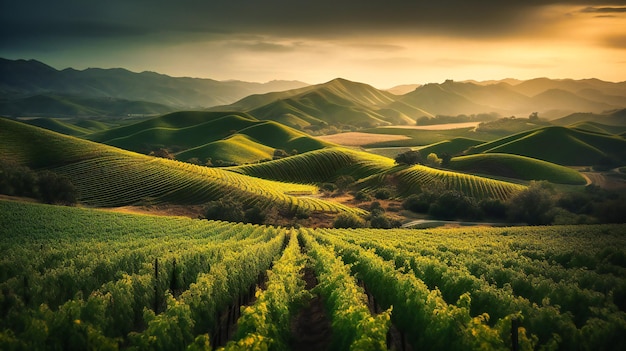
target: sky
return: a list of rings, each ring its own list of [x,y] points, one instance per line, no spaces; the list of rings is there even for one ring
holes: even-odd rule
[[[0,57],[11,59],[36,59],[57,68],[120,67],[136,72],[153,71],[174,76],[264,82],[276,79],[320,83],[340,77],[373,85],[378,88],[389,88],[402,84],[420,84],[453,80],[529,79],[538,77],[583,79],[596,78],[611,81],[626,81],[626,1],[562,0],[534,0],[514,1],[492,0],[357,0],[112,0],[102,1],[80,0],[0,0]]]

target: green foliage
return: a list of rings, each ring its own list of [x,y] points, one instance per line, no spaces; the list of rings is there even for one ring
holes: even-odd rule
[[[561,350],[598,349],[625,349],[626,246],[623,224],[498,228],[472,227],[419,230],[391,229],[291,229],[179,218],[124,214],[90,209],[4,201],[0,202],[0,313],[0,346],[3,350],[76,349],[115,350],[121,345],[130,349],[171,349],[210,350],[213,335],[218,327],[218,316],[238,302],[238,297],[258,283],[259,275],[270,268],[266,290],[258,290],[256,303],[245,307],[239,322],[240,333],[226,348],[247,349],[255,346],[280,349],[287,344],[291,318],[307,295],[300,273],[306,258],[314,268],[319,283],[313,292],[321,295],[332,321],[334,344],[338,349],[386,349],[386,335],[390,322],[405,336],[412,349],[475,350],[510,350],[511,320],[520,320],[519,337],[520,350],[551,349]],[[529,188],[551,192],[539,183]],[[604,197],[591,188],[589,196]],[[383,312],[377,315],[369,311],[381,307]],[[168,289],[180,289],[173,297]],[[300,237],[304,250],[299,247],[296,237]]]
[[[383,188],[381,189],[379,189],[374,192],[374,196],[376,199],[383,200],[389,199],[391,196],[391,192],[389,189]]]
[[[511,221],[524,222],[533,225],[550,224],[554,218],[554,214],[551,210],[553,209],[555,202],[553,197],[553,193],[546,182],[531,182],[529,187],[513,196],[508,202],[508,208],[507,213]]]
[[[37,186],[40,197],[45,203],[54,204],[62,204],[67,205],[76,204],[78,195],[76,188],[69,178],[57,174],[49,171],[43,171],[38,175]]]
[[[398,164],[409,165],[413,165],[417,164],[424,163],[424,162],[423,158],[419,151],[414,150],[410,150],[403,153],[399,154],[395,157],[395,162]]]
[[[360,228],[365,226],[363,219],[356,215],[351,213],[342,213],[336,217],[333,223],[333,228]]]
[[[437,195],[435,201],[431,203],[428,210],[428,214],[435,218],[449,220],[458,218],[469,219],[477,219],[481,217],[480,209],[474,200],[456,191],[446,191]]]
[[[442,159],[437,156],[437,154],[433,153],[429,153],[426,159],[426,165],[433,167],[440,167],[442,164]]]

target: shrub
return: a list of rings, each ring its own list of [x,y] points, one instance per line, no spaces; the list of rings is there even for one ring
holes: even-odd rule
[[[533,225],[550,224],[554,218],[554,211],[551,211],[555,204],[550,187],[546,182],[531,182],[530,186],[526,189],[519,192],[509,199],[507,213],[510,220],[515,221],[521,221]]]
[[[387,189],[378,189],[374,194],[374,196],[376,199],[385,200],[390,198],[391,196],[391,192]]]
[[[365,226],[363,219],[356,215],[351,213],[342,213],[337,216],[333,224],[333,228],[361,228]]]
[[[484,199],[480,201],[478,205],[484,214],[486,216],[492,218],[498,218],[502,219],[506,218],[506,214],[507,208],[505,203],[498,199],[488,198],[490,199]]]
[[[403,153],[399,154],[395,157],[395,161],[397,164],[412,165],[422,163],[424,161],[419,151],[410,150]]]
[[[401,225],[400,221],[391,218],[383,214],[378,214],[380,215],[372,216],[372,217],[370,221],[370,226],[373,228],[389,229],[394,228],[400,227]]]
[[[38,190],[41,200],[50,204],[58,204],[71,205],[76,203],[78,195],[75,187],[72,182],[68,178],[49,171],[39,173],[37,182]]]
[[[434,193],[430,192],[423,192],[419,194],[413,194],[406,198],[402,205],[404,209],[417,213],[427,213],[429,209],[431,203],[435,201],[436,197]]]
[[[371,200],[371,196],[365,192],[361,190],[362,191],[358,191],[354,196],[354,198],[355,200],[360,202],[367,201]]]
[[[206,219],[213,220],[221,220],[233,222],[243,222],[245,219],[245,215],[240,203],[239,205],[232,197],[224,197],[218,200],[208,202],[205,206],[204,213]]]
[[[430,206],[428,212],[432,217],[443,219],[453,219],[457,218],[470,219],[475,219],[480,218],[481,214],[477,204],[470,198],[457,191],[446,191],[439,196]]]

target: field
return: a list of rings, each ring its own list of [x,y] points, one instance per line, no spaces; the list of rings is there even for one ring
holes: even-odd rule
[[[204,349],[220,347],[230,350],[259,348],[288,349],[306,342],[309,347],[330,347],[334,349],[384,349],[509,350],[516,339],[520,350],[542,349],[563,350],[622,350],[626,345],[626,266],[625,262],[626,232],[624,225],[441,229],[437,230],[381,230],[291,229],[170,217],[122,214],[88,209],[0,201],[0,279],[3,317],[0,326],[1,349],[134,349],[141,350]],[[323,303],[325,312],[317,315],[318,322],[310,322],[309,307],[315,301]],[[310,323],[308,339],[290,326]],[[312,331],[327,326],[328,334],[317,334]]]

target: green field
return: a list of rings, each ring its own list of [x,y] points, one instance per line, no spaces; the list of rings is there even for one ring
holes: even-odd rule
[[[20,349],[173,350],[225,346],[227,350],[265,348],[291,349],[295,345],[321,346],[318,333],[306,340],[289,326],[307,317],[305,306],[317,298],[322,300],[329,329],[327,346],[337,349],[400,349],[405,342],[413,349],[476,350],[511,350],[511,321],[519,320],[518,339],[520,350],[622,350],[626,345],[626,265],[626,228],[622,225],[442,229],[432,230],[378,230],[292,229],[181,218],[123,214],[89,209],[0,201],[0,280],[3,317],[0,322],[0,347],[4,350]],[[239,325],[234,334],[231,325]],[[388,329],[395,331],[389,339]]]

